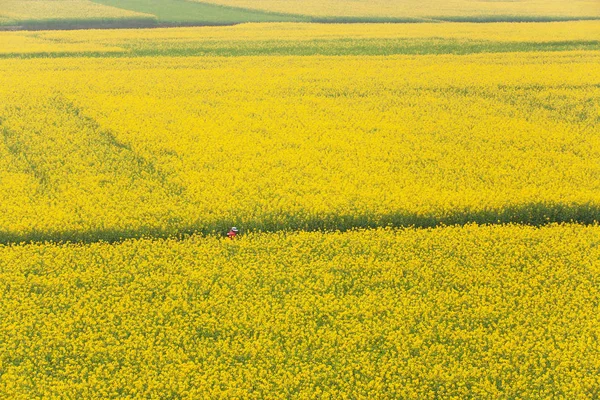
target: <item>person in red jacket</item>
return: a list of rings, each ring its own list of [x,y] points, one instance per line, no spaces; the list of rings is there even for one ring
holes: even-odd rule
[[[232,227],[228,233],[227,232],[227,236],[231,239],[233,239],[237,236],[238,232],[238,229],[236,227]]]

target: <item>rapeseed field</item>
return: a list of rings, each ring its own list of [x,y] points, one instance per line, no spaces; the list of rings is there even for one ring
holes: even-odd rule
[[[230,6],[266,11],[334,18],[338,17],[352,17],[358,19],[368,17],[381,18],[430,19],[484,21],[493,21],[500,17],[504,20],[540,19],[538,20],[600,17],[600,7],[597,2],[589,0],[574,0],[570,1],[556,0],[547,0],[543,1],[535,0],[495,1],[443,0],[406,1],[398,0],[259,0],[210,0],[206,2]]]
[[[451,1],[429,0],[424,1],[372,0],[327,0],[323,1],[307,0],[213,0],[207,1],[181,0],[4,0],[0,4],[0,29],[6,26],[30,29],[64,29],[119,28],[173,26],[203,26],[228,25],[252,22],[317,22],[321,23],[426,22],[452,21],[457,22],[522,22],[596,20],[600,19],[600,8],[595,0],[555,0],[477,1],[455,0]]]
[[[131,28],[165,26],[181,26],[228,25],[247,22],[294,21],[308,20],[308,17],[297,17],[196,2],[180,0],[23,0],[3,0],[0,4],[0,30],[4,27],[20,29],[78,29],[101,28]]]
[[[307,232],[250,234],[234,241],[224,238],[195,236],[184,240],[133,239],[117,244],[97,243],[85,245],[36,244],[0,246],[0,393],[9,398],[363,398],[596,398],[600,393],[600,364],[598,299],[600,295],[600,228],[596,226],[558,225],[543,227],[469,225],[434,229],[382,229],[336,233]]]
[[[461,23],[383,24],[290,24],[286,23],[244,24],[231,27],[210,27],[141,29],[60,31],[34,31],[4,32],[0,37],[0,58],[92,57],[211,56],[264,56],[268,55],[293,56],[328,55],[332,56],[351,55],[361,56],[376,55],[404,55],[453,54],[461,55],[485,53],[585,50],[599,51],[600,21],[577,21],[572,22],[538,23],[506,23],[484,24]]]
[[[0,398],[347,398],[351,399],[520,398],[598,398],[600,394],[600,292],[600,22],[581,21],[544,23],[365,25],[251,24],[225,28],[0,32]],[[224,235],[234,225],[240,233],[233,241]]]
[[[598,128],[600,61],[597,51],[564,51],[451,54],[373,56],[293,56],[265,55],[242,57],[133,56],[20,59],[17,54],[0,60],[0,110],[2,143],[0,236],[8,240],[50,239],[87,240],[218,231],[237,224],[247,230],[320,229],[346,229],[361,227],[511,222],[539,223],[575,221],[589,223],[597,219],[600,202],[600,139]],[[548,43],[570,37],[575,43],[594,35],[577,23],[568,23],[577,29],[553,32],[542,25],[539,32],[528,35],[539,40],[548,32]],[[150,35],[129,32],[89,44],[116,51]],[[190,36],[205,32],[199,28],[181,33],[162,30],[155,35],[189,47]],[[379,27],[376,36],[404,34],[396,28]],[[466,36],[464,24],[445,33],[447,37]],[[81,45],[59,32],[55,44]],[[288,25],[302,37],[307,34],[303,25]],[[491,32],[474,27],[480,38],[492,38]],[[220,40],[210,45],[231,47],[231,41]],[[253,41],[238,41],[238,47],[253,47]],[[598,29],[598,23],[587,22],[582,24]],[[518,42],[517,32],[507,41]],[[326,27],[323,35],[331,35],[331,27]]]
[[[145,20],[151,21],[156,18],[152,15],[100,4],[87,0],[3,0],[0,4],[0,25],[22,24],[24,23],[67,20],[85,20],[89,21],[108,20],[136,20],[140,21]]]

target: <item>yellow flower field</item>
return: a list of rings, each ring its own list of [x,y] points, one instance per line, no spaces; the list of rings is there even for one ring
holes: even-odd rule
[[[219,57],[145,56],[143,51],[177,51],[180,45],[222,47],[250,55],[257,44],[233,39],[240,28],[230,28],[230,39],[225,41],[222,27],[211,40],[203,37],[205,29],[101,33],[89,45],[116,51],[131,48],[135,56],[19,59],[17,54],[0,60],[0,201],[0,234],[4,241],[35,239],[117,239],[121,237],[219,231],[233,225],[262,230],[369,227],[466,223],[576,221],[596,221],[600,204],[600,133],[598,129],[600,86],[600,58],[597,51],[525,51],[532,41],[574,43],[593,38],[600,23],[547,24],[560,28],[556,31],[541,23],[538,33],[521,34],[518,26],[499,24],[497,32],[464,23],[446,30],[446,40],[465,38],[470,25],[479,39],[506,36],[520,51],[499,53],[371,56],[241,56]],[[410,35],[406,27],[377,26],[368,44],[387,46],[387,37]],[[273,36],[287,27],[287,39],[317,37],[319,33],[303,24],[274,25]],[[75,33],[45,33],[40,39],[80,47],[93,31],[72,42]],[[337,25],[341,33],[327,43],[362,46],[355,29]],[[322,27],[322,37],[334,35],[334,27]],[[448,42],[456,48],[468,44]],[[424,38],[433,35],[417,29]],[[407,40],[419,39],[414,31]],[[24,33],[11,37],[28,38]]]
[[[503,1],[433,0],[412,1],[400,0],[209,0],[208,2],[222,5],[276,12],[304,15],[334,17],[344,16],[351,17],[409,17],[426,18],[490,16],[521,16],[542,17],[546,16],[565,17],[600,17],[600,7],[596,1],[590,0],[527,0]]]
[[[25,34],[22,32],[11,32],[0,35],[0,55],[5,54],[18,54],[45,53],[49,54],[62,53],[71,53],[75,54],[83,52],[91,52],[116,53],[123,52],[124,49],[114,46],[107,46],[98,44],[67,41],[53,41],[50,39],[40,38],[39,35],[29,32]]]
[[[325,45],[344,48],[363,42],[384,49],[392,43],[416,43],[424,47],[446,42],[463,45],[471,43],[523,45],[520,50],[530,50],[533,44],[572,43],[590,43],[600,37],[600,21],[576,21],[571,22],[537,23],[505,23],[483,24],[461,23],[379,24],[331,24],[291,23],[245,24],[228,27],[204,27],[182,28],[85,30],[73,31],[34,31],[3,32],[0,36],[0,54],[15,54],[45,53],[49,55],[62,52],[77,53],[92,53],[118,50],[125,55],[136,56],[139,52],[162,51],[166,53],[184,48],[217,50],[232,47],[245,54],[262,45],[276,49],[285,45],[291,54],[295,51],[289,47],[300,48],[312,43],[321,44],[320,52],[326,51]]]
[[[0,398],[271,398],[330,399],[541,398],[592,399],[600,397],[600,69],[600,21],[527,24],[316,25],[304,24],[251,24],[232,27],[139,30],[0,32]],[[233,241],[223,236],[234,224],[241,234]]]
[[[40,244],[0,246],[0,394],[7,398],[357,398],[596,398],[600,393],[600,314],[597,310],[600,286],[600,228],[571,225],[542,227],[468,225],[464,227],[394,230],[382,229],[341,233],[302,233],[252,234],[235,241],[213,237],[192,237],[186,240],[131,240],[119,244],[61,245]]]
[[[2,0],[0,11],[0,20],[5,19],[18,25],[21,21],[38,20],[91,19],[91,20],[104,19],[134,18],[154,19],[155,17],[151,15],[104,5],[87,0]]]

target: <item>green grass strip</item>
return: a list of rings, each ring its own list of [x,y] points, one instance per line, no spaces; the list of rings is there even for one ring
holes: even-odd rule
[[[227,25],[248,22],[293,22],[306,21],[308,18],[296,16],[241,9],[210,4],[190,2],[183,0],[97,0],[94,2],[106,5],[134,11],[156,15],[159,24],[192,25]]]
[[[227,42],[206,40],[194,42],[151,42],[135,41],[119,43],[125,50],[121,52],[67,52],[12,53],[0,54],[0,58],[51,58],[74,57],[86,58],[109,57],[148,57],[161,56],[178,57],[211,56],[236,57],[241,56],[309,56],[319,55],[330,56],[348,56],[424,55],[447,54],[461,55],[487,53],[558,51],[596,51],[600,50],[600,40],[580,41],[532,42],[509,42],[471,41],[448,39],[320,39],[303,41],[274,41],[270,40],[241,42],[235,41]]]
[[[34,231],[11,232],[0,230],[0,244],[8,245],[22,243],[60,242],[67,243],[88,243],[103,242],[114,243],[129,239],[150,238],[158,239],[165,238],[182,239],[194,234],[209,235],[221,235],[234,225],[240,226],[245,232],[284,232],[299,231],[318,232],[335,231],[344,232],[359,229],[388,228],[431,228],[443,226],[462,226],[471,224],[491,225],[519,224],[537,227],[563,223],[573,223],[594,226],[600,224],[600,207],[592,204],[571,204],[527,203],[498,209],[480,210],[463,210],[441,215],[434,214],[424,215],[400,211],[386,215],[349,215],[331,214],[307,219],[293,214],[276,216],[248,222],[241,225],[236,220],[224,219],[211,223],[176,227],[165,229],[149,226],[129,230],[109,229],[98,230]]]

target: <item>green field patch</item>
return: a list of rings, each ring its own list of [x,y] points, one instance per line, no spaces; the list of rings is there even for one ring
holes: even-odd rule
[[[21,30],[41,31],[46,30],[65,30],[88,29],[111,29],[134,28],[146,28],[158,26],[158,22],[153,18],[131,18],[123,19],[91,18],[81,19],[75,18],[67,18],[63,19],[44,19],[38,20],[34,19],[18,21],[6,26],[4,30],[12,31]]]
[[[241,42],[233,41],[229,42],[205,40],[191,42],[181,41],[128,41],[117,44],[121,51],[113,49],[106,51],[52,51],[20,53],[16,51],[10,53],[0,54],[0,58],[50,58],[73,57],[153,57],[158,56],[181,57],[206,56],[232,57],[249,56],[313,56],[317,55],[330,56],[355,56],[422,55],[449,54],[462,55],[484,53],[530,52],[574,51],[578,50],[595,51],[600,50],[600,40],[589,40],[542,42],[503,42],[443,39],[321,39],[296,41],[278,40],[262,40]]]
[[[435,16],[435,15],[424,17],[372,17],[368,16],[360,17],[333,16],[319,17],[298,15],[299,18],[306,17],[310,22],[317,23],[415,23],[438,22],[454,22],[477,23],[519,22],[555,22],[574,21],[599,20],[600,17],[590,16],[550,16],[504,15],[486,15],[480,16],[476,15],[468,16]]]
[[[177,25],[181,26],[190,25],[228,25],[249,22],[295,22],[306,20],[305,18],[288,15],[241,9],[210,4],[190,2],[183,0],[96,0],[97,3],[117,7],[124,9],[151,14],[156,16],[157,20],[160,25]]]
[[[435,15],[335,15],[327,16],[280,12],[239,7],[213,3],[182,0],[96,0],[92,2],[82,1],[76,4],[79,8],[71,10],[62,1],[57,1],[54,6],[45,1],[30,1],[34,6],[23,6],[13,0],[3,7],[0,4],[0,30],[45,30],[68,29],[102,29],[180,26],[207,26],[230,25],[252,22],[307,22],[328,24],[333,23],[406,23],[435,22],[472,22],[477,23],[500,22],[544,22],[590,20],[596,20],[600,17],[593,15],[551,15],[537,14],[533,15],[523,14],[495,14]],[[13,13],[16,6],[20,14]],[[27,8],[37,8],[29,12]],[[39,5],[46,7],[38,9]]]
[[[180,0],[100,0],[92,2],[81,2],[81,9],[70,10],[61,2],[55,3],[61,8],[55,9],[50,8],[46,12],[42,9],[26,14],[27,7],[19,6],[18,10],[24,14],[16,14],[12,18],[11,8],[5,9],[0,4],[0,30],[45,30],[68,29],[99,29],[136,28],[166,26],[196,26],[229,25],[250,22],[290,22],[309,21],[307,17],[296,16],[236,8],[212,4],[197,3]],[[111,11],[114,15],[101,14],[105,9]],[[2,12],[7,12],[9,16],[1,16]],[[48,7],[44,2],[35,3]],[[121,9],[122,15],[117,15]]]
[[[6,0],[0,3],[0,28],[5,30],[28,29],[35,29],[82,28],[89,27],[108,28],[126,26],[151,26],[157,22],[153,15],[101,4],[86,0]]]

